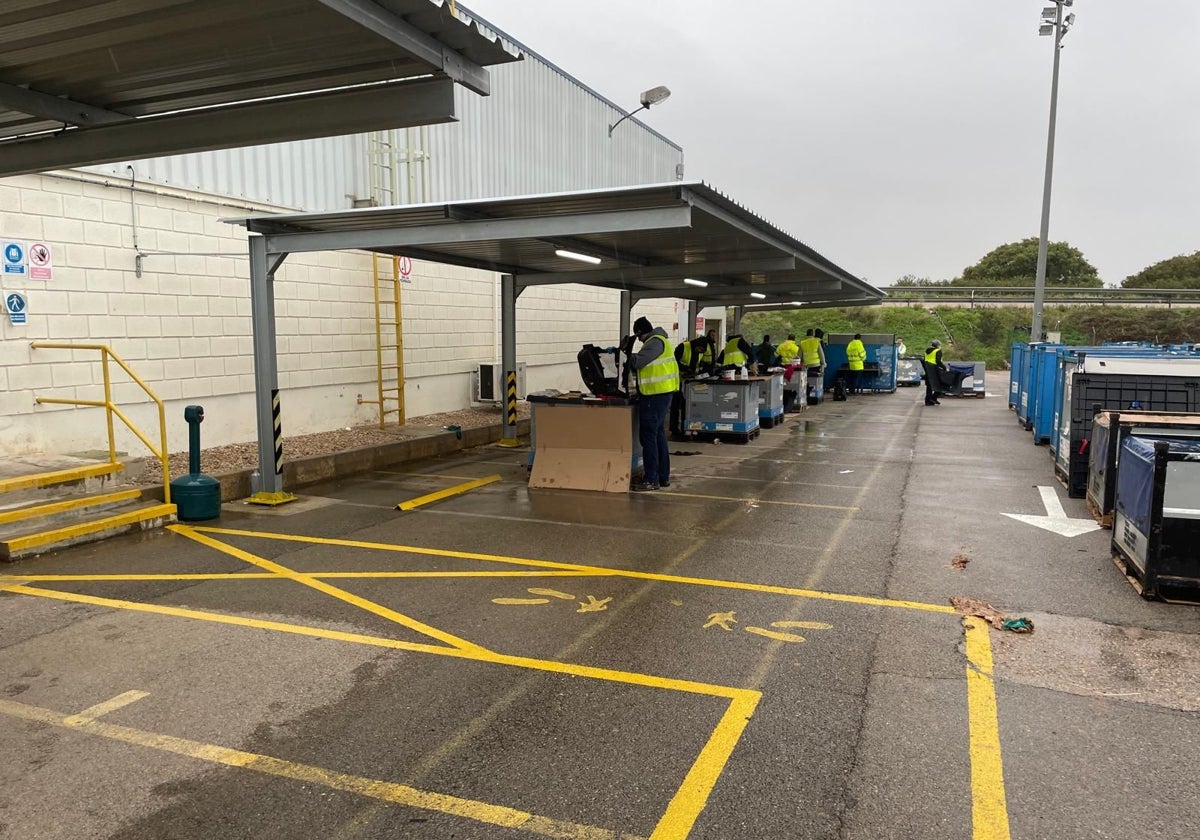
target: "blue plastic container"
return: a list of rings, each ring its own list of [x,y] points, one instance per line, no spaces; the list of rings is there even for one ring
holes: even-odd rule
[[[1026,362],[1029,352],[1029,344],[1024,342],[1013,342],[1010,353],[1010,381],[1008,399],[1008,405],[1011,410],[1017,410],[1020,404],[1020,394],[1021,384],[1027,374]]]

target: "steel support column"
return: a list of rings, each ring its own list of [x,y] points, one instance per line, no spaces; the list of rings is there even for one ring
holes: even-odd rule
[[[619,329],[619,338],[622,339],[630,334],[631,326],[631,311],[633,304],[632,294],[628,291],[621,291],[620,296]]]
[[[504,388],[505,400],[502,425],[501,445],[515,447],[518,443],[517,437],[516,376],[517,367],[516,338],[516,306],[517,292],[515,278],[510,274],[501,274],[501,283],[502,369],[504,373]]]
[[[687,302],[687,325],[684,333],[684,337],[689,340],[698,337],[696,329],[696,321],[699,311],[698,303],[695,300]]]
[[[733,313],[732,318],[732,322],[730,334],[740,334],[741,330],[741,323],[744,312],[744,308],[741,306],[736,306],[732,308]]]
[[[283,458],[275,322],[274,289],[274,272],[282,262],[282,255],[268,255],[264,237],[252,235],[249,240],[253,350],[254,354],[255,392],[259,463],[259,485],[249,499],[252,503],[273,505],[295,500],[294,494],[283,492]]]

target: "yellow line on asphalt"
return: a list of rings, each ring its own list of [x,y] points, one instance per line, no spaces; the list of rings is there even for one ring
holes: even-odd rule
[[[148,692],[132,690],[90,707],[75,715],[64,718],[64,724],[70,726],[96,719],[148,696]]]
[[[589,571],[602,575],[725,588],[868,605],[909,609],[956,615],[956,610],[947,605],[845,594],[741,582],[698,578],[556,562],[478,553],[378,543],[207,527],[196,527],[191,530],[229,535],[326,545],[337,545],[395,552],[421,554],[585,572]]]
[[[290,579],[383,618],[443,642],[459,649],[482,650],[480,646],[460,638],[315,578],[311,575],[297,572],[272,561],[267,560],[194,531],[187,526],[173,525],[168,528],[176,533],[285,578]]]
[[[491,578],[615,576],[615,572],[607,569],[583,570],[535,570],[473,571],[394,571],[372,572],[307,572],[307,576],[318,579],[392,579],[449,578]],[[290,580],[277,574],[263,572],[259,573],[160,574],[33,575],[0,575],[0,587],[7,582],[32,583],[77,582],[168,581]]]
[[[299,635],[514,667],[640,686],[729,699],[760,694],[755,691],[674,678],[670,678],[496,653],[482,648],[461,649],[332,630],[317,627],[241,617],[199,610],[136,602],[10,584],[2,589],[13,593],[126,610],[208,621],[223,624],[284,632]]]
[[[996,697],[994,688],[993,661],[988,624],[978,617],[964,618],[967,665],[966,669],[970,739],[971,778],[973,809],[974,840],[1009,840],[1010,834],[1006,802]]]
[[[679,497],[745,503],[777,505],[807,508],[848,511],[858,511],[859,507],[851,506],[829,505],[812,503],[768,500],[750,497],[735,497],[667,491],[664,495],[668,497]]]
[[[576,838],[580,840],[615,840],[628,837],[606,829],[536,815],[529,812],[479,801],[421,790],[405,785],[359,776],[222,746],[98,721],[84,715],[65,716],[55,711],[0,698],[0,713],[26,721],[78,731],[89,735],[209,762],[359,795],[402,806],[440,813],[473,821],[555,838]]]
[[[396,505],[396,509],[407,511],[412,510],[427,504],[465,493],[471,490],[502,480],[500,475],[496,474],[463,483],[438,491],[401,502]]]
[[[706,805],[711,792],[730,757],[761,698],[761,692],[744,690],[741,695],[733,700],[689,771],[683,783],[676,792],[652,834],[650,840],[682,840],[690,834],[696,820]]]

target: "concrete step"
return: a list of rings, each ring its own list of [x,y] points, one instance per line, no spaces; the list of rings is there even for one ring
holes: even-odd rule
[[[176,505],[139,501],[118,502],[118,509],[105,511],[108,515],[83,517],[80,512],[88,512],[87,507],[55,512],[53,517],[75,516],[77,521],[54,524],[43,522],[39,528],[35,520],[23,520],[0,528],[0,560],[14,560],[85,542],[95,541],[133,530],[148,530],[175,521]]]
[[[37,519],[52,520],[43,524],[52,524],[55,517],[74,519],[82,515],[93,515],[99,511],[141,498],[141,492],[137,487],[99,495],[61,494],[52,501],[0,507],[0,526]],[[0,539],[4,534],[3,528],[0,527]]]
[[[37,455],[19,459],[0,460],[0,512],[23,507],[36,502],[50,502],[74,498],[90,493],[99,493],[103,488],[115,489],[117,478],[126,466],[121,463],[86,461],[64,457]]]

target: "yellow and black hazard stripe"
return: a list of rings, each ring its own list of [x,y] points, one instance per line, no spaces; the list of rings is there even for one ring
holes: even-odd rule
[[[506,371],[506,422],[508,426],[515,426],[517,422],[517,377],[515,371]]]
[[[282,474],[283,470],[283,450],[281,424],[281,409],[278,389],[272,389],[272,415],[274,442],[275,462],[275,470],[276,474]]]

